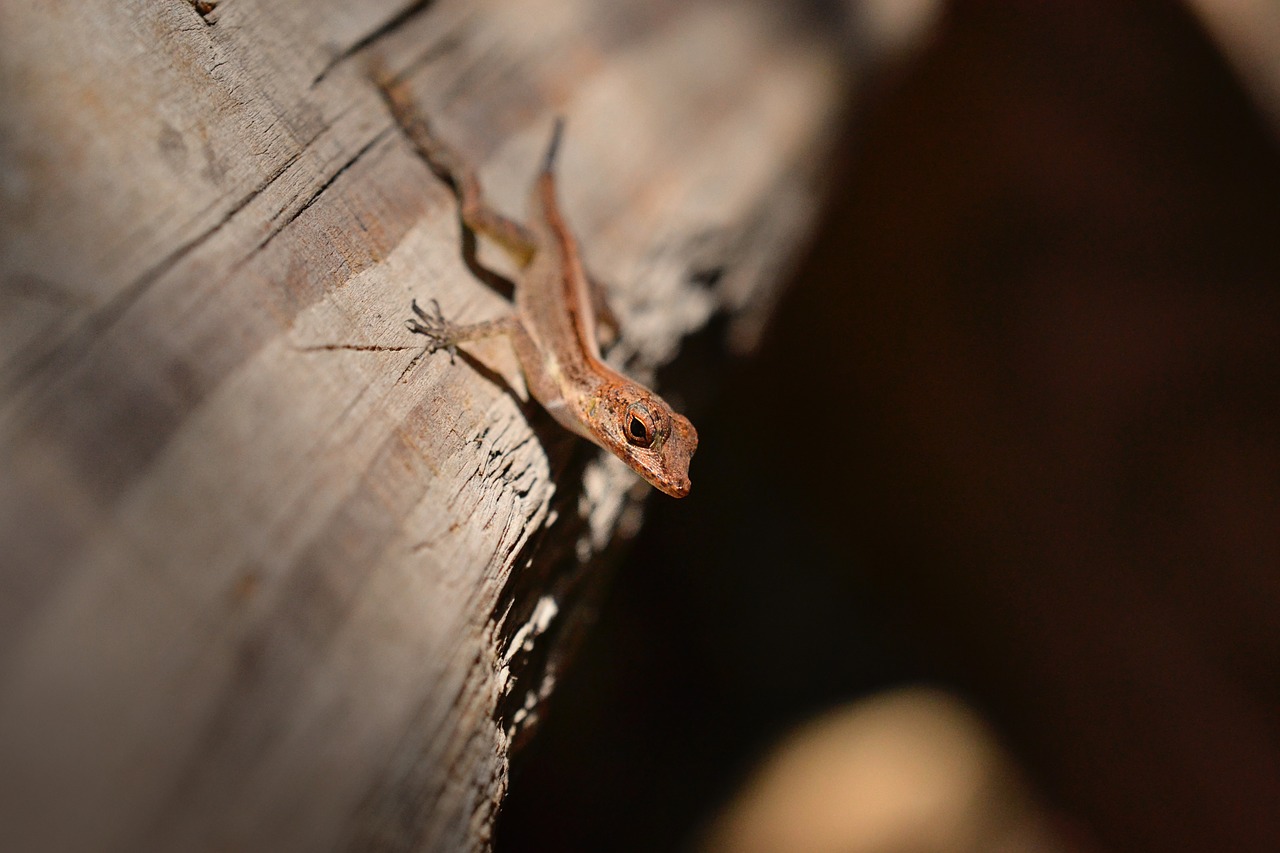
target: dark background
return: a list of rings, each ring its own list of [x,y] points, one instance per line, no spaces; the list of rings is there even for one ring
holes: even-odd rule
[[[1188,12],[1170,3],[952,3],[935,41],[908,66],[886,77],[856,113],[829,216],[756,359],[730,362],[714,334],[693,342],[684,373],[661,384],[688,399],[702,439],[687,500],[652,499],[648,526],[612,582],[595,629],[551,701],[546,722],[515,769],[498,829],[498,852],[672,850],[687,845],[777,736],[818,710],[898,682],[928,681],[954,688],[994,722],[1045,798],[1108,851],[1280,850],[1280,173],[1276,142],[1219,53]]]

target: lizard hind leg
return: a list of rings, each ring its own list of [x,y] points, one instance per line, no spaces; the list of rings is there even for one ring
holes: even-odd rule
[[[596,333],[601,347],[607,349],[617,342],[621,334],[621,325],[608,300],[606,287],[597,279],[588,274],[587,278],[592,307],[596,322]]]
[[[485,200],[482,188],[474,168],[451,147],[436,135],[426,117],[411,98],[404,83],[383,73],[375,73],[374,81],[397,124],[432,171],[452,188],[459,201],[461,218],[464,224],[475,233],[484,235],[502,247],[521,268],[526,267],[537,250],[537,240],[531,231],[522,224],[503,215]]]

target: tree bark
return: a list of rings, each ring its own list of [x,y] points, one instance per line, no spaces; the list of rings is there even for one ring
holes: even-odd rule
[[[817,190],[849,77],[831,38],[792,19],[789,5],[747,2],[274,2],[0,3],[3,286],[0,290],[0,823],[13,850],[483,849],[513,749],[536,717],[593,591],[591,566],[637,526],[644,488],[619,464],[564,432],[524,394],[512,353],[501,341],[470,346],[473,358],[419,357],[419,343],[401,325],[411,298],[436,298],[459,321],[497,316],[504,304],[463,262],[456,202],[394,124],[368,77],[373,61],[404,78],[439,133],[474,162],[497,206],[518,217],[555,114],[568,117],[559,180],[568,218],[624,329],[609,358],[643,380],[679,355],[682,340],[724,314],[733,344],[748,348],[816,211]]]

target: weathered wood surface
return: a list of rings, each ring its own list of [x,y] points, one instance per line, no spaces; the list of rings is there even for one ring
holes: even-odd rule
[[[781,3],[533,0],[222,3],[208,16],[179,0],[107,4],[0,2],[0,194],[0,561],[0,820],[7,847],[24,850],[471,849],[485,846],[512,744],[555,682],[555,653],[580,614],[586,566],[635,524],[643,486],[522,399],[513,357],[500,341],[471,348],[516,394],[471,365],[436,356],[415,362],[417,343],[400,325],[411,296],[437,297],[451,316],[469,321],[501,312],[502,300],[462,263],[455,202],[395,127],[367,76],[372,58],[404,77],[441,134],[474,159],[497,205],[517,215],[555,113],[569,118],[560,181],[569,219],[625,327],[611,358],[643,377],[676,357],[683,338],[724,312],[737,341],[750,341],[810,220],[847,77],[831,42]]]

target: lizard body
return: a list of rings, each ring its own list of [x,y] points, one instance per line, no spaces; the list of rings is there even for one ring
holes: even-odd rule
[[[485,201],[475,174],[454,151],[437,139],[398,83],[379,79],[380,88],[393,115],[433,171],[452,186],[459,199],[461,216],[466,227],[495,241],[510,253],[521,269],[515,285],[514,312],[505,318],[461,326],[445,320],[433,299],[430,313],[413,303],[415,317],[406,322],[410,330],[427,338],[429,352],[485,337],[504,335],[511,340],[531,394],[564,427],[617,455],[655,487],[676,498],[689,492],[688,466],[699,442],[694,426],[653,391],[610,368],[602,361],[597,330],[609,318],[598,288],[585,273],[576,241],[563,218],[557,199],[554,163],[564,124],[558,120],[530,198],[531,220],[525,225],[506,218]]]

